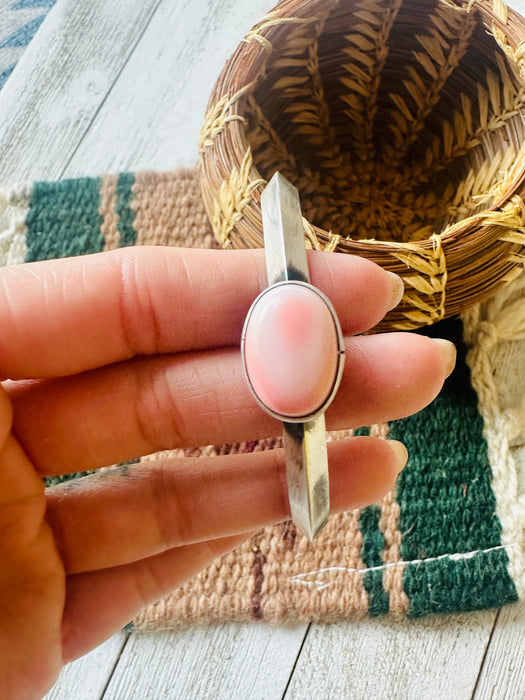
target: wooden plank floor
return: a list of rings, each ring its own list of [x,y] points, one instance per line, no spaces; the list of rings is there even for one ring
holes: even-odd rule
[[[167,169],[196,163],[198,133],[208,96],[221,65],[247,30],[274,4],[274,0],[95,0],[58,0],[0,95],[0,182],[4,185],[22,180],[44,179],[147,168]],[[66,668],[48,698],[63,700],[190,698],[400,698],[462,698],[521,700],[525,697],[525,605],[520,605],[503,610],[402,622],[381,619],[334,625],[300,625],[289,629],[237,624],[146,635],[122,631],[90,654]],[[515,6],[525,13],[525,0],[515,1]]]

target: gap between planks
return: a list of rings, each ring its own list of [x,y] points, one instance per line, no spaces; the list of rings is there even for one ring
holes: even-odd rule
[[[491,649],[491,644],[494,634],[496,628],[500,617],[501,609],[499,609],[496,614],[494,621],[487,643],[484,655],[480,665],[479,673],[472,694],[472,700],[475,698],[476,692],[478,688],[481,677],[486,666],[488,656]]]
[[[313,623],[309,623],[304,635],[301,645],[298,651],[297,656],[291,670],[290,675],[282,696],[281,700],[285,700],[288,691],[300,657],[304,647],[307,638],[310,632]]]
[[[104,106],[112,91],[126,67],[140,42],[146,33],[154,16],[163,0],[158,0],[152,9],[150,14],[146,21],[142,30],[136,38],[133,45],[124,59],[120,68],[114,77],[113,81],[108,88],[98,107],[92,116],[91,120],[74,148],[67,161],[64,165],[60,174],[59,179],[64,178],[71,163],[75,158],[76,154]]]
[[[494,625],[472,697],[476,700],[521,700],[525,697],[525,600],[512,605],[506,606],[500,610]]]
[[[160,3],[160,0],[143,0],[131,13],[128,3],[114,2],[109,13],[106,0],[95,0],[85,5],[72,0],[59,0],[51,10],[0,93],[0,175],[3,186],[23,181],[39,179],[56,179],[62,175],[74,152],[90,130],[93,120],[115,84]]]
[[[303,700],[308,697],[347,698],[354,700],[366,700],[371,697],[388,699],[419,700],[440,700],[451,698],[455,700],[471,700],[492,631],[497,610],[436,616],[419,619],[365,618],[351,623],[313,624],[301,651],[285,696],[286,700]]]
[[[124,642],[120,650],[115,659],[112,669],[110,670],[106,684],[100,696],[99,700],[103,700],[104,697],[114,675],[118,665],[127,646],[130,640],[132,632],[130,629],[125,632],[126,636]]]
[[[228,623],[185,627],[179,630],[168,630],[151,633],[133,633],[122,654],[103,696],[103,700],[119,700],[123,698],[153,700],[161,697],[194,700],[209,698],[216,700],[281,700],[305,637],[307,624],[282,627],[253,623]]]

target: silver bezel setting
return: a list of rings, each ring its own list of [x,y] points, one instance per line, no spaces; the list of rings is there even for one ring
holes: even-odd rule
[[[247,314],[244,324],[241,337],[241,350],[244,375],[251,392],[259,406],[267,413],[273,417],[283,422],[296,423],[301,423],[313,420],[323,414],[332,402],[338,390],[341,381],[344,368],[345,356],[344,339],[338,317],[332,304],[326,295],[316,287],[309,283],[300,281],[282,281],[269,286],[258,295],[252,304]],[[312,413],[305,415],[291,417],[277,413],[267,406],[260,398],[252,385],[246,364],[245,343],[246,332],[253,312],[257,305],[264,296],[276,288],[290,285],[307,288],[319,296],[329,310],[336,331],[338,360],[335,377],[330,391],[323,403]]]

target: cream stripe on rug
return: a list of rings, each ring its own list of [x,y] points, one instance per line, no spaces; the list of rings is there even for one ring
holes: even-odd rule
[[[19,264],[25,262],[28,250],[26,240],[27,230],[26,219],[32,194],[32,185],[21,185],[0,193],[0,266]]]

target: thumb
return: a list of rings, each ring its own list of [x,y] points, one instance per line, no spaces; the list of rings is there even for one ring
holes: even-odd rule
[[[11,431],[13,416],[12,405],[4,388],[0,383],[0,513],[3,518],[13,519],[14,514],[9,506],[17,507],[23,504],[28,504],[31,499],[41,499],[44,491],[43,482],[36,472],[27,456]]]

